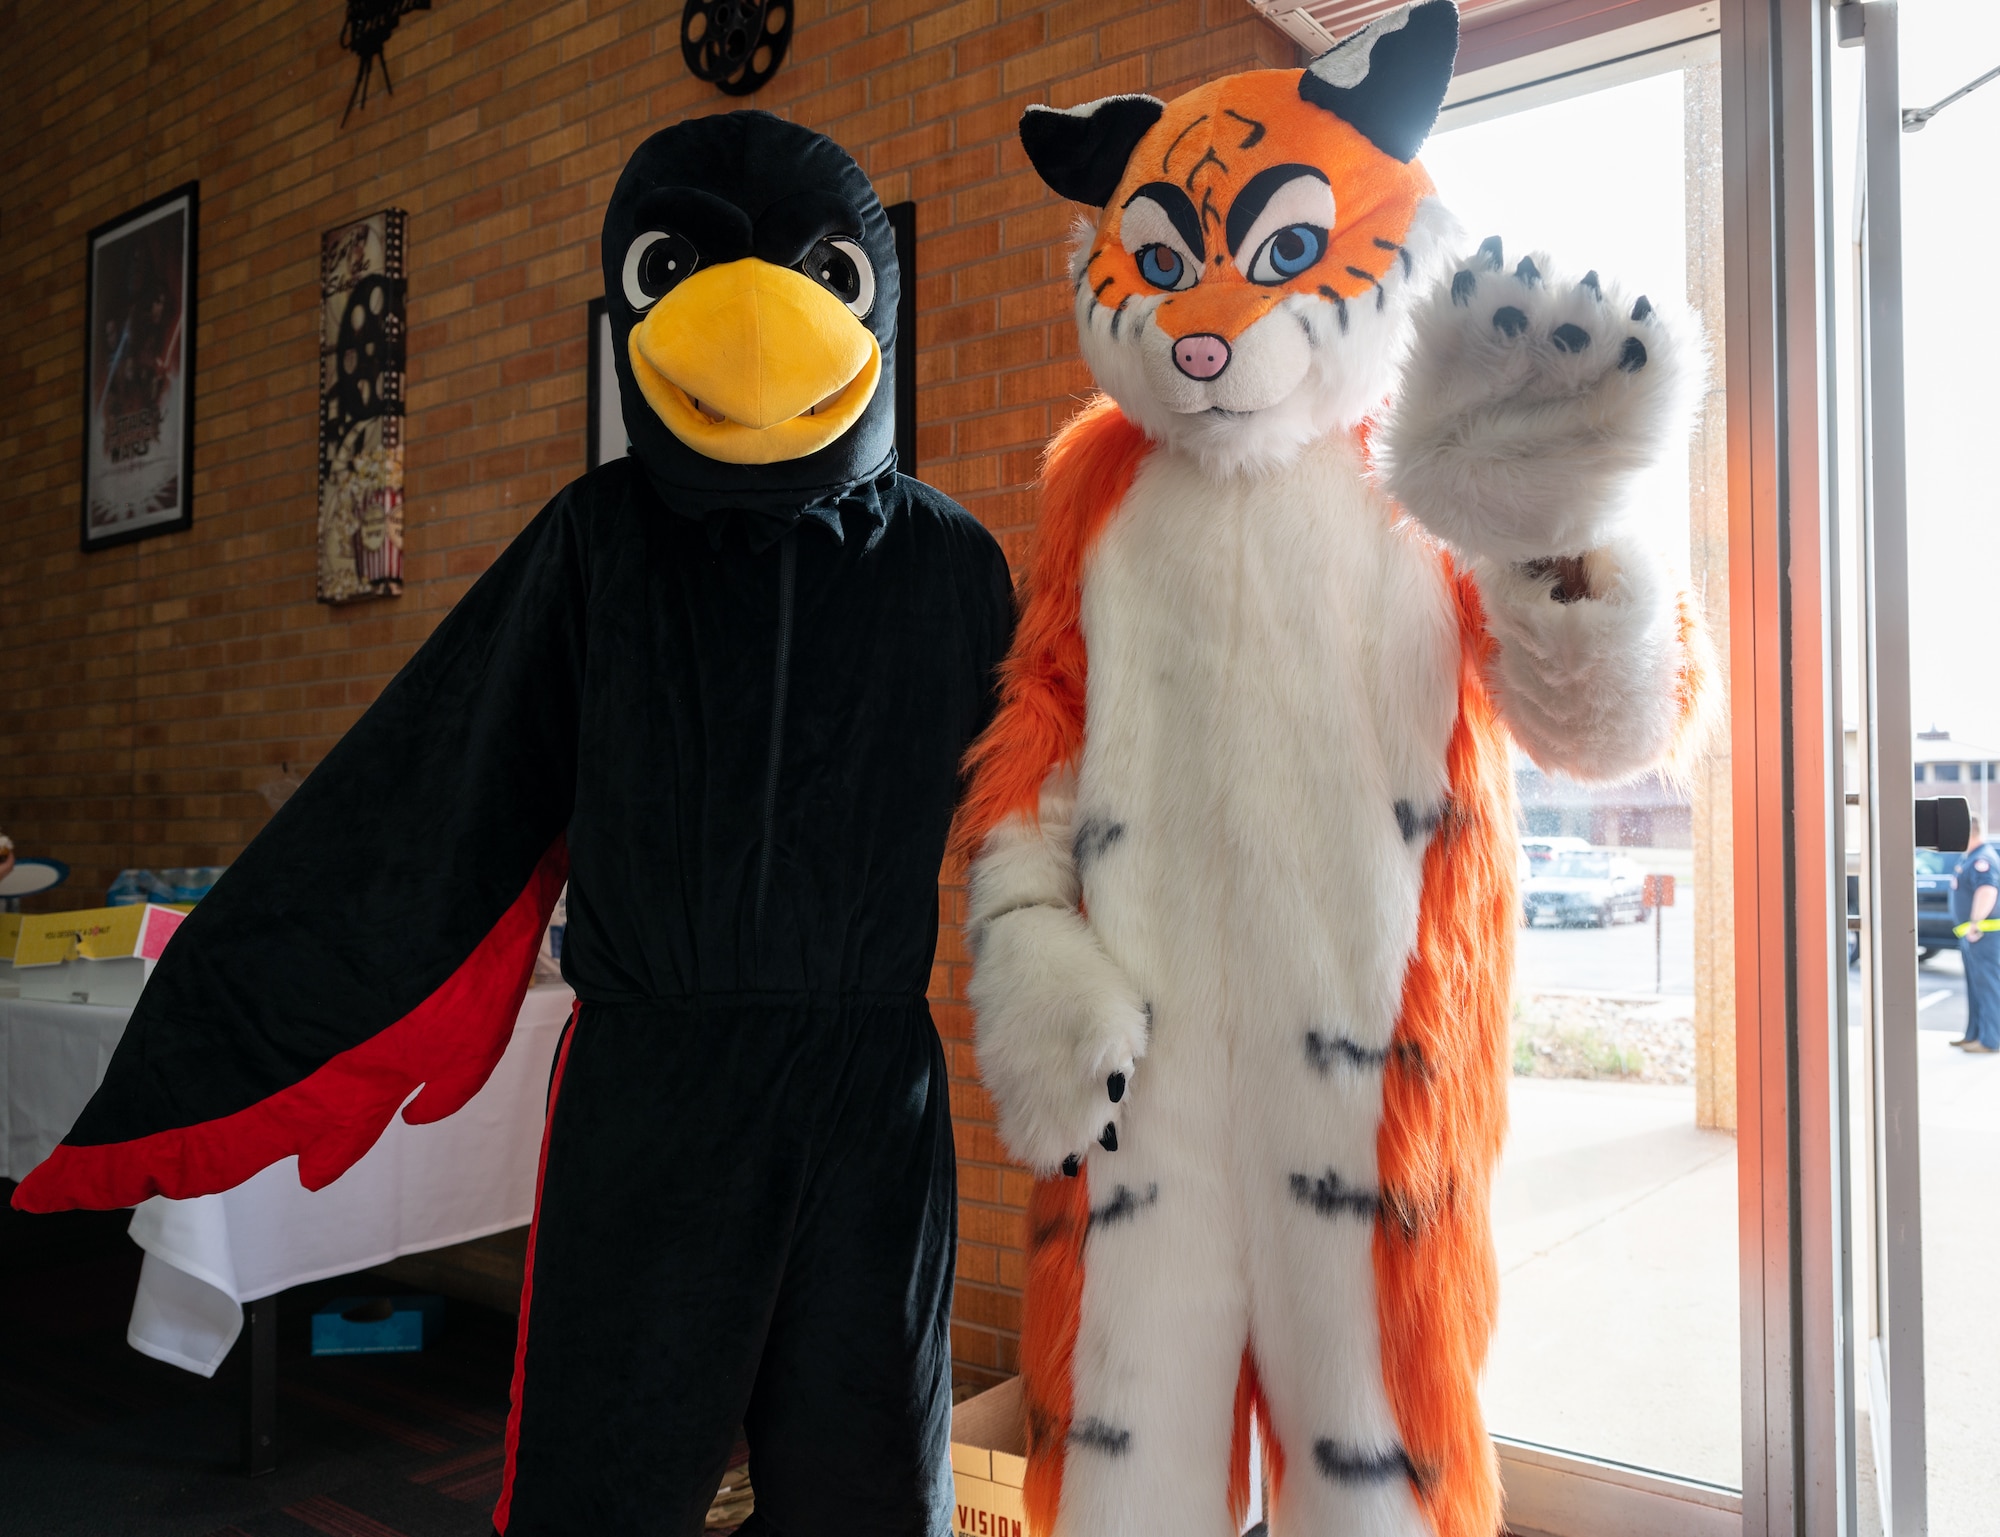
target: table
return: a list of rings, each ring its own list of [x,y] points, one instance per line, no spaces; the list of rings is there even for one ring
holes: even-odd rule
[[[27,1000],[0,997],[0,1176],[18,1181],[50,1153],[79,1114],[100,1081],[129,1018],[130,1008]]]
[[[284,1159],[228,1192],[182,1201],[154,1197],[135,1209],[129,1232],[145,1253],[127,1341],[147,1355],[206,1376],[212,1375],[243,1330],[243,1307],[296,1285],[367,1268],[402,1255],[462,1242],[526,1224],[532,1211],[550,1065],[574,997],[560,983],[529,990],[510,1044],[490,1079],[465,1107],[444,1121],[416,1127],[394,1118],[376,1146],[338,1180],[316,1193],[299,1186],[295,1159]],[[0,998],[0,1173],[18,1180],[54,1147],[94,1090],[129,1017],[129,1009]]]

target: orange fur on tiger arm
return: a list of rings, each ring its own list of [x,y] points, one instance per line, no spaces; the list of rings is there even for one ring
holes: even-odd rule
[[[993,721],[968,754],[969,789],[960,808],[952,842],[955,854],[974,857],[992,829],[1012,815],[1036,815],[1042,786],[1050,771],[1077,758],[1083,743],[1086,659],[1080,620],[1083,564],[1098,534],[1124,499],[1149,442],[1112,401],[1100,394],[1069,420],[1052,441],[1043,465],[1041,519],[1013,647],[1002,669],[999,707]]]

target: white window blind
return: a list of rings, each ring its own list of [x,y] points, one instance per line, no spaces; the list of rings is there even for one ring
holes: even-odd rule
[[[1692,0],[1459,0],[1464,29],[1459,72],[1483,69],[1606,32],[1652,22],[1689,8]],[[1397,7],[1403,0],[1274,0],[1251,0],[1251,4],[1311,56]]]

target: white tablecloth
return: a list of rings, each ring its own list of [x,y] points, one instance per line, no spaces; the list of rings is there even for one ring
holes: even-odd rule
[[[129,1232],[146,1253],[127,1336],[134,1349],[205,1376],[213,1373],[241,1331],[241,1304],[304,1283],[523,1225],[531,1216],[549,1068],[573,995],[560,985],[530,990],[511,1041],[488,1083],[456,1116],[422,1127],[394,1119],[376,1146],[340,1179],[317,1193],[298,1185],[295,1158],[272,1166],[229,1192],[185,1201],[152,1198],[135,1210]],[[8,1177],[19,1179],[55,1146],[98,1083],[130,1010],[0,999],[0,1140]]]
[[[66,1133],[98,1085],[129,1017],[130,1008],[0,998],[0,1176],[18,1181],[47,1156]]]

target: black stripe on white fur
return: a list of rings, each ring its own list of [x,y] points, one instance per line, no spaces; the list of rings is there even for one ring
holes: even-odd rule
[[[1129,1220],[1140,1212],[1157,1204],[1159,1197],[1159,1188],[1157,1182],[1149,1184],[1143,1194],[1136,1193],[1128,1186],[1121,1184],[1115,1187],[1111,1200],[1090,1210],[1088,1220],[1088,1230],[1092,1232]]]
[[[1329,1168],[1317,1177],[1302,1173],[1294,1173],[1289,1176],[1289,1187],[1294,1200],[1324,1217],[1332,1218],[1351,1216],[1373,1219],[1378,1211],[1380,1202],[1375,1193],[1347,1184],[1333,1169]]]
[[[1320,1438],[1313,1444],[1314,1467],[1329,1481],[1342,1484],[1377,1484],[1399,1477],[1408,1479],[1414,1486],[1423,1487],[1419,1472],[1406,1451],[1399,1444],[1377,1450],[1368,1450],[1329,1438]]]
[[[1116,1457],[1125,1455],[1130,1450],[1131,1432],[1127,1429],[1115,1427],[1096,1417],[1087,1417],[1073,1426],[1068,1439],[1072,1445]]]
[[[1330,1073],[1336,1062],[1343,1062],[1360,1069],[1379,1069],[1385,1065],[1389,1055],[1388,1050],[1365,1047],[1343,1035],[1323,1033],[1316,1030],[1307,1030],[1305,1038],[1307,1058],[1314,1069],[1324,1076]]]

